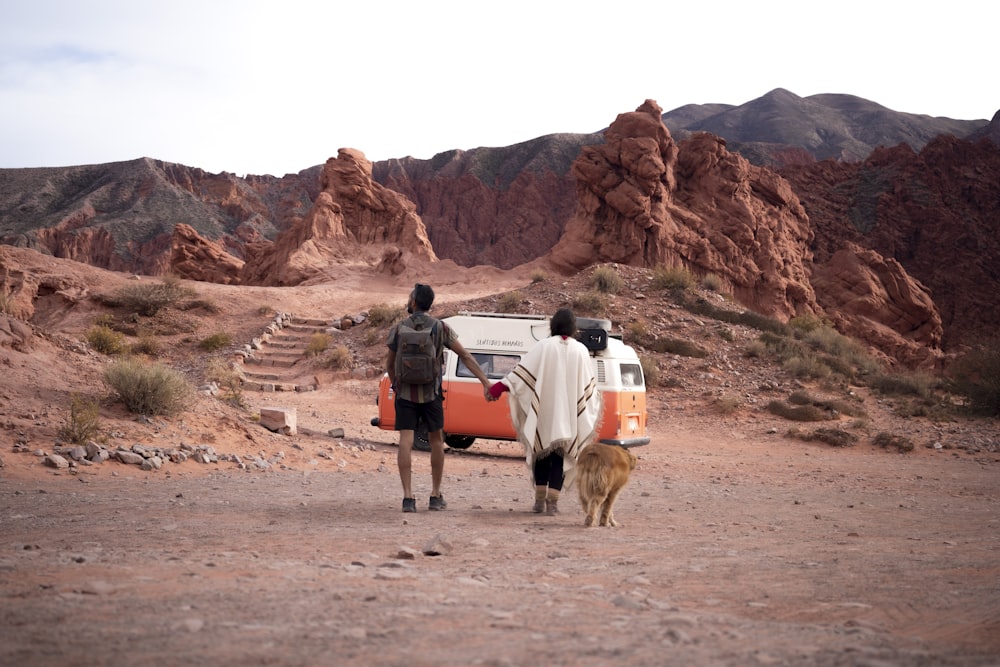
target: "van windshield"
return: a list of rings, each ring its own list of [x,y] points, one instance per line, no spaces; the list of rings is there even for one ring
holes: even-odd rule
[[[501,379],[511,372],[520,360],[520,356],[516,354],[484,353],[471,353],[489,379]],[[472,378],[475,376],[459,357],[456,377]]]

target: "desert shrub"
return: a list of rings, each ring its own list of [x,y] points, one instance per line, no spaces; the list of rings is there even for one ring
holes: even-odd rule
[[[735,340],[735,336],[732,331],[728,327],[720,326],[717,330],[719,337],[728,342],[732,342]]]
[[[713,273],[709,273],[702,277],[700,284],[703,289],[715,292],[721,292],[723,285],[723,279],[717,274]]]
[[[323,360],[323,365],[328,368],[336,370],[349,370],[353,365],[353,360],[349,349],[343,345],[339,345],[329,350]]]
[[[191,394],[190,386],[182,375],[175,371],[158,363],[145,363],[134,357],[126,357],[115,362],[107,368],[104,374],[104,381],[117,395],[129,411],[135,414],[150,416],[176,414],[184,409]]]
[[[955,391],[967,398],[969,410],[975,414],[990,416],[1000,416],[1000,338],[994,338],[969,351],[956,361],[951,370],[952,382]]]
[[[115,321],[113,314],[109,313],[101,313],[95,317],[93,322],[94,326],[105,326],[114,329]]]
[[[270,317],[276,315],[277,311],[269,304],[263,304],[258,307],[257,312],[258,314],[263,316]]]
[[[531,274],[531,280],[532,284],[536,284],[544,282],[549,278],[546,272],[540,269],[535,269]]]
[[[846,447],[854,445],[858,440],[858,436],[838,428],[818,428],[811,432],[801,432],[797,430],[790,431],[789,435],[805,441],[821,441],[835,447]]]
[[[394,324],[404,316],[404,309],[397,306],[390,306],[381,302],[369,308],[367,323],[371,326],[376,327],[380,327]]]
[[[834,399],[823,399],[815,397],[803,390],[796,390],[791,393],[788,398],[788,402],[794,405],[810,405],[815,406],[826,411],[832,415],[842,414],[854,417],[861,417],[866,416],[865,411],[859,406],[849,401]]]
[[[937,382],[930,374],[919,372],[895,372],[891,373],[876,373],[869,376],[866,380],[867,386],[883,395],[906,396],[913,396],[923,398],[928,398],[932,396]]]
[[[760,359],[766,357],[768,353],[768,349],[765,343],[759,340],[755,340],[748,343],[744,348],[744,356],[751,358],[756,358]]]
[[[893,447],[902,453],[914,450],[914,443],[906,436],[890,434],[885,432],[879,432],[873,440],[874,444],[883,448]]]
[[[71,396],[70,410],[65,422],[58,430],[59,439],[76,444],[83,444],[96,438],[100,430],[99,405],[97,401],[89,400],[78,395]]]
[[[649,331],[648,326],[643,320],[637,320],[628,323],[625,328],[626,335],[629,339],[640,343],[649,336]]]
[[[651,288],[659,290],[686,290],[692,288],[696,284],[696,280],[690,270],[685,267],[671,267],[659,266],[654,269],[653,275],[651,281]]]
[[[126,343],[125,336],[104,325],[97,325],[88,330],[86,337],[87,343],[97,352],[107,355],[115,355],[120,354],[126,350]]]
[[[210,299],[200,298],[198,299],[194,299],[178,304],[178,309],[186,311],[195,309],[199,309],[211,314],[216,314],[220,312],[219,306],[213,301]]]
[[[160,350],[160,344],[152,335],[141,335],[137,341],[133,342],[129,349],[132,354],[142,354],[153,357],[159,354]]]
[[[782,362],[782,368],[796,378],[823,379],[829,377],[832,373],[830,367],[822,362],[820,359],[813,355],[806,354],[801,356],[793,356],[786,359]]]
[[[709,317],[726,323],[743,325],[764,332],[769,332],[780,335],[788,335],[789,327],[778,320],[750,311],[735,311],[717,306],[704,297],[690,298],[682,296],[680,300],[680,305],[693,314]]]
[[[333,342],[333,336],[327,333],[314,333],[310,338],[305,351],[306,356],[313,357],[319,356],[329,348]]]
[[[5,291],[0,291],[0,313],[11,315],[14,315],[15,307],[14,308],[13,297]]]
[[[590,282],[592,287],[599,292],[609,294],[618,294],[624,285],[624,281],[614,268],[607,266],[601,266],[596,268],[592,274]]]
[[[167,276],[159,283],[142,282],[128,285],[120,289],[105,301],[110,304],[144,316],[151,316],[155,315],[164,308],[174,306],[183,300],[195,296],[194,290],[181,285],[179,279]]]
[[[520,291],[515,290],[503,294],[500,298],[497,305],[497,311],[501,313],[514,313],[518,311],[523,300],[523,296]]]
[[[659,371],[654,358],[644,355],[640,355],[640,364],[644,378],[646,387],[654,387],[659,385]]]
[[[668,337],[655,337],[646,341],[644,345],[648,348],[661,353],[665,353],[694,358],[704,358],[708,356],[708,351],[694,343],[687,340]]]
[[[198,346],[203,350],[211,352],[220,350],[230,345],[232,341],[230,334],[223,332],[217,332],[206,337],[199,342]]]
[[[716,398],[712,404],[715,410],[721,414],[728,415],[735,413],[742,405],[741,399],[737,396],[728,395]]]
[[[772,400],[767,407],[768,411],[774,414],[793,421],[826,421],[828,413],[816,406],[812,405],[804,405],[794,406],[779,400]]]
[[[571,305],[577,315],[588,316],[603,316],[607,309],[608,305],[608,300],[604,293],[593,290],[577,295],[572,299]]]
[[[220,357],[213,357],[208,360],[204,373],[205,380],[209,382],[213,382],[222,387],[230,388],[234,386],[239,386],[241,379],[240,373],[231,363]]]

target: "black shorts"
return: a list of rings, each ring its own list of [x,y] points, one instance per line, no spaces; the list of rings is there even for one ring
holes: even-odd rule
[[[443,402],[440,396],[427,403],[417,403],[401,398],[397,395],[395,399],[395,430],[417,430],[418,423],[424,425],[429,433],[443,428],[444,424]]]

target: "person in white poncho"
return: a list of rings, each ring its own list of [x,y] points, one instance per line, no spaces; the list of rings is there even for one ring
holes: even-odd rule
[[[509,403],[513,425],[525,449],[526,461],[532,472],[535,485],[535,500],[533,511],[537,513],[557,514],[560,491],[571,484],[576,462],[582,449],[594,439],[601,411],[601,397],[596,385],[589,350],[574,337],[576,330],[576,317],[570,309],[559,309],[550,320],[550,337],[541,341],[524,356],[514,370],[490,388],[490,395],[496,400],[504,391],[510,391]]]

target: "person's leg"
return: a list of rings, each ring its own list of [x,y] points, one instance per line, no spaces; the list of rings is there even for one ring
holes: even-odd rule
[[[414,430],[403,430],[399,432],[399,445],[397,455],[397,464],[405,498],[413,498],[412,489],[412,448],[414,440]]]
[[[414,497],[412,491],[412,449],[414,441],[414,429],[418,420],[418,412],[414,403],[401,399],[397,396],[395,403],[396,417],[396,427],[399,432],[399,445],[397,455],[397,465],[404,495],[403,506],[403,512],[416,512]]]
[[[563,456],[558,453],[554,452],[545,459],[548,461],[548,490],[546,496],[546,513],[550,515],[559,514],[558,501],[564,481],[563,463],[564,464]]]
[[[533,466],[533,477],[535,485],[535,501],[532,510],[535,513],[543,513],[545,510],[545,501],[548,488],[548,457],[540,459],[535,459]]]
[[[431,449],[431,457],[432,489],[431,496],[436,497],[441,496],[441,486],[445,459],[443,430],[439,429],[428,433],[428,438]]]
[[[428,427],[428,439],[431,449],[432,488],[429,509],[436,510],[444,510],[447,505],[442,497],[441,488],[445,459],[443,426],[444,422],[443,403],[440,396],[433,401],[421,405],[421,415]]]

